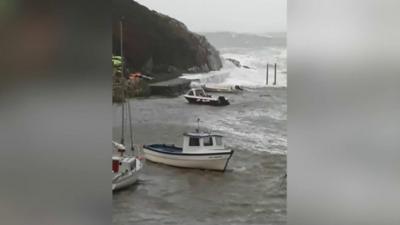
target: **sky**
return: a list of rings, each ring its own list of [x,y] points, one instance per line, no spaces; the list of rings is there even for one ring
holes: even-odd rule
[[[170,16],[184,23],[191,31],[200,32],[229,31],[233,32],[246,33],[286,32],[286,17],[287,5],[286,0],[135,0],[139,3],[151,9]]]

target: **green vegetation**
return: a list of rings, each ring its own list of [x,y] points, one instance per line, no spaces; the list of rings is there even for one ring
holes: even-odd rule
[[[134,80],[125,78],[122,74],[122,60],[123,60],[121,56],[114,56],[113,54],[112,59],[113,72],[112,79],[113,83],[112,84],[112,99],[113,103],[121,103],[125,98],[129,98],[143,96],[150,96],[150,90],[148,85],[146,81],[139,79]]]

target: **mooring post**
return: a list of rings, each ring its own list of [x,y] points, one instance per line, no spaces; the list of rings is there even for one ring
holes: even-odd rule
[[[269,69],[269,65],[267,62],[266,75],[266,85],[268,85],[268,77]]]
[[[277,72],[277,65],[275,62],[274,67],[274,81],[273,85],[276,85],[276,80],[277,76],[276,78]]]

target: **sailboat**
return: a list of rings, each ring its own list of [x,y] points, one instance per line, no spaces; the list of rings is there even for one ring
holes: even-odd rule
[[[113,141],[113,146],[112,167],[112,191],[120,190],[129,186],[135,183],[138,179],[139,174],[143,167],[143,163],[141,158],[132,154],[135,152],[133,141],[133,131],[132,124],[131,111],[129,102],[125,98],[125,90],[124,85],[121,85],[122,98],[121,109],[121,121],[122,119],[121,128],[121,138],[120,143]],[[129,123],[130,139],[131,154],[127,154],[126,148],[124,144],[125,118],[125,114],[127,114]],[[123,52],[123,26],[122,19],[120,23],[121,35],[121,47],[122,69],[122,79],[124,79],[125,72]]]
[[[113,142],[114,148],[121,154],[112,156],[112,191],[120,190],[129,186],[137,182],[138,178],[140,172],[143,167],[143,164],[139,157],[127,155],[125,146],[117,142]]]

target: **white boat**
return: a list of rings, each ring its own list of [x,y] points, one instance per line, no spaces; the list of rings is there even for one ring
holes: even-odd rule
[[[233,154],[233,150],[227,149],[225,148],[222,140],[223,136],[216,134],[201,132],[198,131],[184,134],[183,143],[183,147],[179,147],[172,145],[159,144],[145,145],[143,146],[144,156],[146,159],[153,162],[165,164],[178,167],[203,169],[225,171],[230,160]]]
[[[193,88],[187,92],[184,96],[184,97],[189,103],[198,104],[206,104],[216,106],[223,106],[228,105],[230,104],[228,100],[228,99],[223,96],[214,96],[206,94],[204,90],[201,88]]]
[[[143,166],[141,159],[135,156],[130,156],[126,155],[125,151],[125,146],[119,143],[113,142],[114,147],[119,154],[112,157],[112,191],[120,190],[129,186],[133,184],[137,181],[139,173]]]
[[[230,86],[214,85],[208,84],[206,84],[202,86],[205,91],[210,92],[228,93],[239,93],[243,91],[243,87],[242,89],[239,85]]]
[[[140,158],[133,155],[134,151],[135,151],[133,143],[133,133],[131,113],[130,105],[129,101],[125,101],[125,88],[122,86],[121,91],[122,100],[121,107],[122,116],[121,114],[121,139],[120,143],[114,142],[113,140],[113,153],[117,153],[112,156],[112,191],[120,190],[129,186],[135,183],[138,179],[139,174],[143,168],[143,164]],[[126,154],[126,148],[124,145],[125,118],[127,113],[129,123],[130,141],[130,146],[131,154]],[[122,62],[122,77],[125,77],[124,60],[123,48],[122,31],[122,20],[121,22],[121,57],[119,57]],[[127,109],[127,112],[124,110]]]

